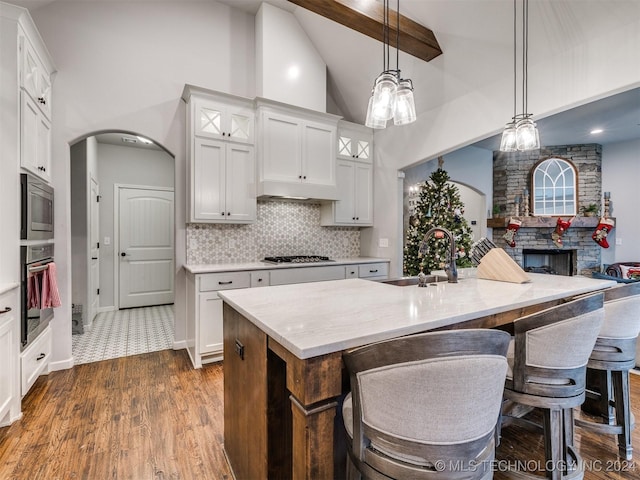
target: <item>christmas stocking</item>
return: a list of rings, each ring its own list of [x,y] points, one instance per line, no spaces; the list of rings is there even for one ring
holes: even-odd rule
[[[557,248],[563,248],[563,242],[562,237],[567,229],[571,226],[572,219],[564,220],[559,216],[555,230],[552,234],[552,238],[553,242]]]
[[[606,238],[609,232],[613,229],[615,225],[614,220],[601,217],[595,231],[592,235],[592,239],[597,243],[603,248],[610,248]]]
[[[519,229],[522,222],[513,218],[510,218],[506,233],[502,237],[507,241],[508,245],[512,248],[516,246],[515,237],[516,233]]]

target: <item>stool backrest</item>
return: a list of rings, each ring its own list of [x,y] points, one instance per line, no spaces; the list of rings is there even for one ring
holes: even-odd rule
[[[510,336],[504,332],[484,329],[434,332],[404,337],[366,346],[344,354],[343,358],[350,375],[353,404],[353,454],[361,461],[365,461],[365,449],[369,457],[379,451],[395,457],[421,459],[417,462],[427,464],[453,457],[472,459],[491,442],[499,414],[507,368],[506,354]]]
[[[598,293],[569,302],[520,318],[514,322],[515,346],[513,373],[513,389],[528,394],[552,397],[569,397],[582,394],[584,389],[586,366],[604,320],[603,293]]]
[[[599,336],[606,338],[636,338],[640,332],[640,282],[632,284],[623,284],[605,291],[604,296],[605,319],[601,330]]]

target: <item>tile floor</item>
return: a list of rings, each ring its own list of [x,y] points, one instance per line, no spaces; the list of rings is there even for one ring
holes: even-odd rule
[[[72,349],[75,365],[168,349],[172,348],[174,339],[174,305],[163,305],[99,313],[94,320],[92,329],[81,334],[73,334],[72,339]]]

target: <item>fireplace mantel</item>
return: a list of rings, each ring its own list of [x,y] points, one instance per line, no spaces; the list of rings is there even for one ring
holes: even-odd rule
[[[555,228],[559,217],[541,216],[514,216],[512,217],[496,217],[487,219],[487,227],[492,228],[506,228],[509,222],[510,218],[515,218],[523,223],[519,226],[522,228]],[[590,217],[578,216],[573,219],[571,224],[571,228],[594,228],[598,226],[599,220],[599,216]],[[561,216],[565,219],[572,218],[569,216]]]

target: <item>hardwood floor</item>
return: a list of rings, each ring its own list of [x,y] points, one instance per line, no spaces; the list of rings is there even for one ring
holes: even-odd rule
[[[77,479],[88,480],[117,479],[194,480],[233,479],[223,452],[223,370],[221,364],[212,364],[198,370],[192,368],[185,351],[167,350],[82,365],[40,377],[23,402],[23,418],[9,427],[0,429],[0,479],[32,480]],[[602,437],[576,428],[577,446],[585,461],[585,479],[640,479],[640,455],[635,462],[623,462],[616,456],[617,446],[613,436]],[[543,443],[541,436],[514,425],[504,428],[495,466],[497,480],[508,478],[505,470],[542,465]],[[640,376],[632,375],[631,384],[635,417],[640,418]],[[640,428],[634,432],[634,444],[640,453]]]

